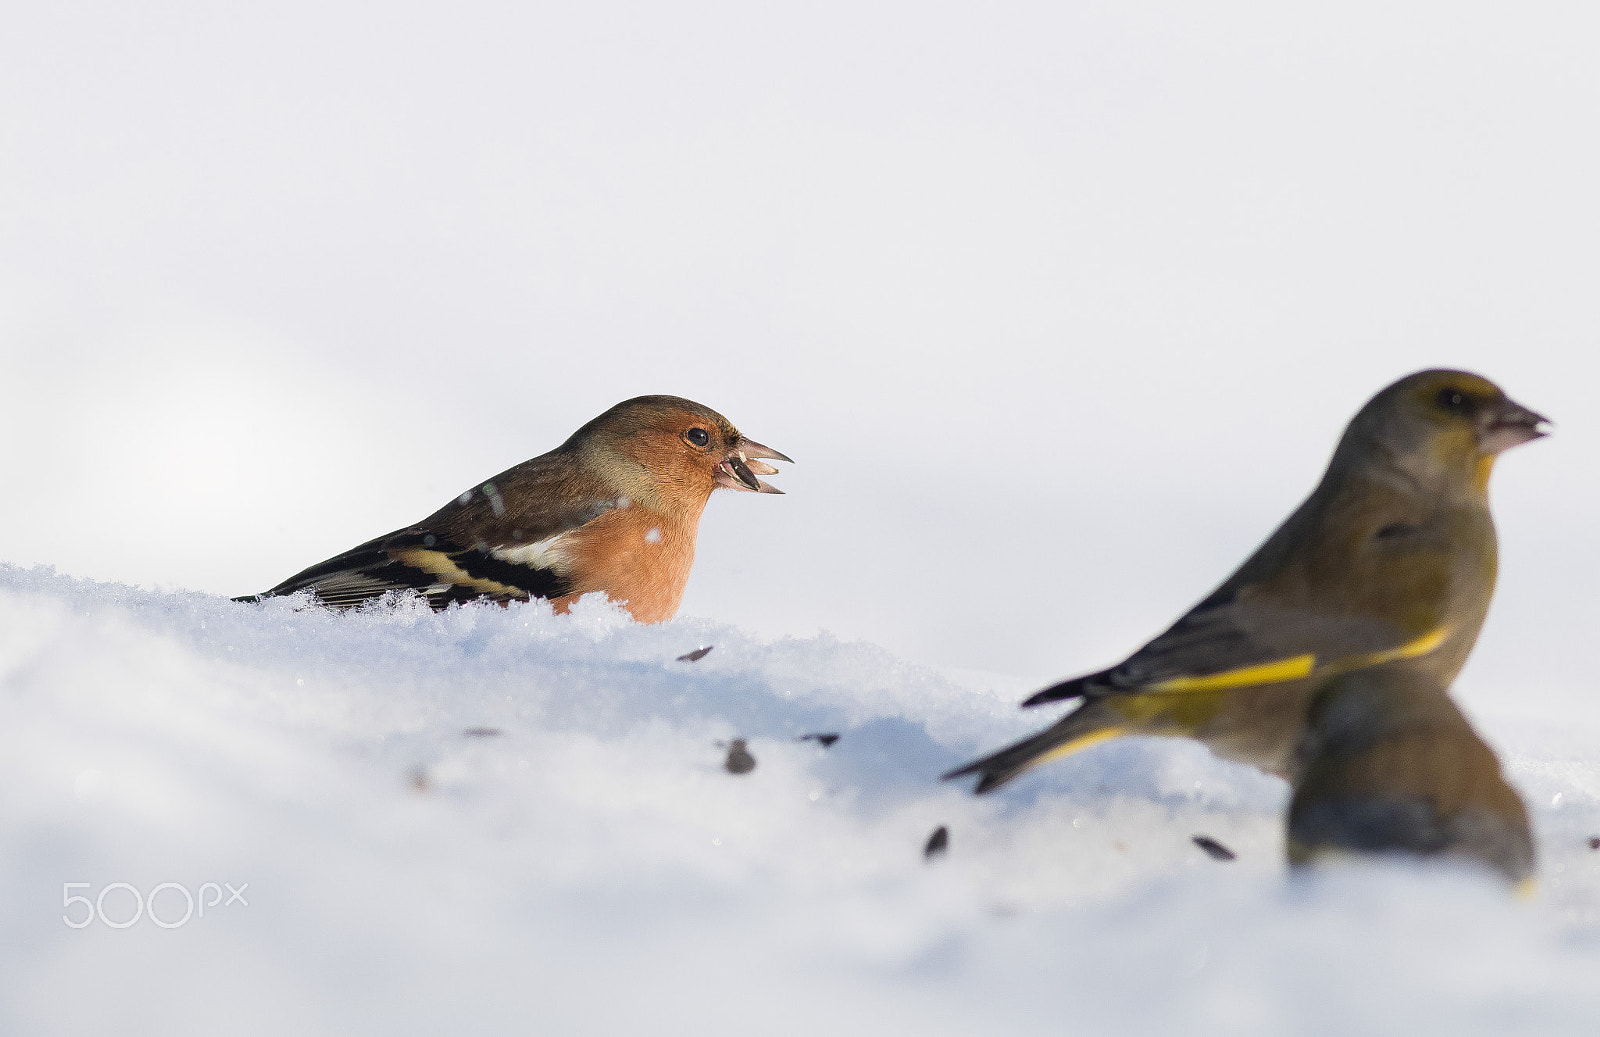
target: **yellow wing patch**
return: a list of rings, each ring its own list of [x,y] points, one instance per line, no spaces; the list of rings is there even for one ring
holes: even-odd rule
[[[1330,675],[1401,660],[1417,658],[1434,651],[1449,637],[1449,627],[1442,626],[1398,647],[1337,660],[1319,668],[1316,655],[1306,654],[1202,676],[1173,678],[1150,685],[1142,692],[1175,694],[1218,691],[1297,680],[1314,674]]]
[[[1316,657],[1310,653],[1300,656],[1199,677],[1185,677],[1169,679],[1149,686],[1147,690],[1151,692],[1176,693],[1213,691],[1289,681],[1309,676],[1315,667]]]
[[[1063,757],[1104,741],[1126,734],[1125,729],[1113,727],[1091,731],[1071,739],[1041,754],[1030,761],[1027,766],[1031,768],[1052,760]]]
[[[391,557],[398,561],[435,576],[444,582],[483,593],[513,595],[517,597],[527,597],[527,591],[495,581],[473,576],[461,568],[446,554],[425,548],[407,548],[389,552]]]
[[[1341,673],[1400,660],[1413,659],[1429,654],[1443,644],[1449,635],[1450,628],[1442,626],[1396,648],[1353,657],[1330,664],[1325,671],[1331,673]]]
[[[1318,669],[1316,655],[1308,654],[1204,676],[1176,678],[1154,684],[1141,691],[1116,694],[1102,700],[1122,717],[1124,723],[1085,732],[1039,754],[1027,763],[1028,769],[1076,752],[1106,740],[1132,733],[1170,734],[1194,732],[1214,717],[1226,698],[1225,692],[1240,688],[1286,682],[1317,675],[1329,675],[1398,660],[1421,657],[1438,648],[1449,636],[1449,628],[1443,626],[1395,648],[1354,656]],[[1325,848],[1291,847],[1291,859],[1299,862],[1326,853]]]

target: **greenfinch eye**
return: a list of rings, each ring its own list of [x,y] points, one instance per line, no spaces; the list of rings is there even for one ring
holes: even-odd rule
[[[709,443],[710,437],[708,432],[704,428],[695,427],[688,430],[684,435],[685,439],[697,447],[704,447]]]
[[[1443,410],[1456,414],[1469,414],[1473,408],[1471,402],[1467,396],[1459,390],[1446,387],[1440,390],[1437,396],[1437,403]]]

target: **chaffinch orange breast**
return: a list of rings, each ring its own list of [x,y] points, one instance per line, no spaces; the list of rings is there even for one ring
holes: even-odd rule
[[[424,520],[363,544],[309,568],[265,592],[263,597],[311,590],[322,603],[339,609],[354,606],[393,590],[416,590],[435,609],[478,598],[501,603],[545,597],[561,612],[583,594],[599,590],[623,604],[638,621],[650,623],[671,618],[677,611],[693,563],[699,519],[712,492],[719,487],[762,493],[782,493],[758,477],[778,471],[761,459],[791,460],[779,452],[746,438],[722,415],[693,401],[665,395],[640,397],[620,403],[583,426],[561,446],[472,487]]]

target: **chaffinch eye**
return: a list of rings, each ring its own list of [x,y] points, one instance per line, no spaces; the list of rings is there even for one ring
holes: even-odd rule
[[[684,435],[685,439],[697,447],[704,447],[709,444],[710,437],[708,432],[704,428],[695,427],[688,430]]]

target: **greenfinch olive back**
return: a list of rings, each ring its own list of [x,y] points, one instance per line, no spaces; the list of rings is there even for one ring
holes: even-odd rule
[[[1348,425],[1322,480],[1309,497],[1233,575],[1167,630],[1118,666],[1054,685],[1028,698],[1024,706],[1080,698],[1080,709],[1039,734],[946,775],[981,774],[976,791],[986,792],[1041,761],[1123,733],[1196,737],[1224,756],[1289,777],[1308,697],[1334,674],[1389,662],[1404,662],[1448,685],[1469,655],[1487,611],[1496,576],[1496,540],[1486,492],[1489,471],[1498,452],[1540,436],[1544,418],[1510,400],[1493,382],[1463,371],[1429,370],[1401,379],[1371,399]]]
[[[1288,857],[1297,866],[1360,853],[1394,853],[1467,859],[1489,866],[1516,884],[1533,875],[1535,854],[1524,803],[1504,778],[1494,752],[1480,738],[1440,684],[1427,675],[1403,666],[1391,665],[1344,674],[1328,682],[1311,701],[1301,748],[1305,760],[1288,811]]]

